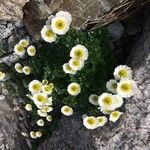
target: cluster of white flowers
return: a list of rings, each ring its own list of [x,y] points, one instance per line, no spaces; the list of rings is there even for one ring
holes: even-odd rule
[[[15,67],[15,70],[19,73],[24,73],[25,75],[29,75],[31,72],[31,68],[28,66],[23,66],[19,63],[16,63],[14,69]]]
[[[108,91],[113,93],[114,94],[108,93],[103,93],[99,96],[98,96],[95,94],[91,94],[89,98],[89,102],[94,105],[97,106],[99,105],[100,106],[100,110],[103,114],[108,115],[109,115],[109,121],[115,122],[119,119],[121,114],[123,114],[122,112],[115,110],[118,108],[122,106],[124,102],[123,99],[124,98],[128,98],[134,95],[136,92],[138,88],[136,84],[132,79],[133,74],[131,68],[125,65],[121,65],[117,67],[116,67],[113,74],[114,74],[115,79],[113,79],[109,80],[106,84],[106,87]],[[104,116],[97,117],[97,118],[93,116],[88,116],[84,118],[83,121],[84,126],[88,129],[95,129],[100,126],[104,126],[106,124],[107,120],[108,119]],[[99,125],[100,124],[102,125]]]
[[[24,56],[24,55],[26,51],[27,48],[27,54],[30,56],[35,56],[36,52],[36,48],[32,45],[29,46],[29,40],[27,39],[21,39],[18,44],[17,43],[14,47],[14,51],[17,55],[21,57]]]
[[[1,81],[5,78],[6,74],[4,72],[0,71],[0,81]]]
[[[47,18],[49,19],[46,21],[46,26],[45,24],[41,31],[41,35],[42,39],[46,41],[47,42],[51,43],[56,41],[57,37],[57,35],[63,35],[69,30],[71,22],[72,22],[72,18],[69,12],[65,11],[61,11],[57,12],[55,16],[51,16]]]
[[[80,44],[79,44],[75,46],[71,49],[70,54],[71,60],[70,58],[69,63],[65,63],[63,66],[63,69],[65,73],[70,74],[74,74],[72,75],[76,74],[77,71],[82,69],[84,66],[84,60],[85,62],[88,58],[88,49],[84,46]]]
[[[53,93],[54,87],[53,83],[50,83],[46,80],[44,80],[41,82],[37,80],[34,80],[29,83],[29,90],[31,94],[26,95],[33,101],[36,106],[37,110],[37,114],[42,118],[38,120],[37,121],[37,125],[40,127],[44,126],[44,119],[41,119],[44,118],[49,122],[53,121],[52,120],[52,116],[48,114],[53,110],[52,103],[52,98],[51,94]],[[35,132],[31,131],[30,134],[31,137],[35,139],[35,138],[43,136],[41,131]],[[28,111],[32,111],[32,105],[30,104],[26,104],[25,109]]]

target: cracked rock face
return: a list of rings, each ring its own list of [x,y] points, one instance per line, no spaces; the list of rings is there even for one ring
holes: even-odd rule
[[[85,129],[82,123],[82,119],[81,118],[82,114],[76,114],[73,116],[68,118],[63,116],[57,128],[53,133],[51,138],[47,139],[44,143],[39,146],[38,150],[51,150],[49,149],[68,150],[72,149],[75,150],[117,150],[130,150],[128,149],[137,150],[149,150],[150,146],[150,87],[150,63],[149,59],[150,51],[150,18],[149,18],[141,36],[132,49],[129,61],[129,65],[133,69],[134,75],[134,80],[138,83],[139,90],[135,96],[129,99],[125,99],[125,112],[122,116],[119,121],[114,124],[113,123],[109,123],[105,126],[96,130],[90,131]]]
[[[22,9],[26,2],[30,1],[28,0],[7,0],[3,1],[1,0],[0,3],[0,19],[3,20],[9,20],[13,21],[11,20],[15,21],[22,20],[23,16],[23,12]]]

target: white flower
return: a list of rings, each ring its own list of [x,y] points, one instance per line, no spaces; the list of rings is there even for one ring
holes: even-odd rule
[[[44,126],[44,120],[42,119],[40,119],[37,121],[37,125],[40,126]]]
[[[1,81],[5,78],[6,74],[4,72],[0,71],[0,81]]]
[[[94,105],[96,106],[100,105],[98,103],[98,96],[95,94],[91,94],[89,98],[89,102]]]
[[[81,88],[79,84],[77,83],[71,83],[70,85],[69,83],[67,90],[70,95],[76,96],[77,95],[81,92]]]
[[[118,108],[122,106],[124,102],[122,97],[119,95],[114,95],[114,102],[115,108]]]
[[[76,74],[76,71],[72,69],[69,65],[69,63],[65,63],[63,66],[63,70],[64,72],[70,74],[74,74],[72,75]]]
[[[29,85],[29,90],[32,94],[39,93],[41,92],[42,88],[42,83],[41,82],[37,80],[34,80],[30,82]]]
[[[47,115],[47,113],[42,111],[43,110],[37,110],[37,114],[42,117],[46,117]]]
[[[19,41],[19,45],[25,48],[28,47],[29,43],[29,40],[25,39],[23,39]]]
[[[131,79],[132,77],[132,73],[133,75],[131,68],[126,65],[121,65],[117,67],[116,67],[113,74],[115,78],[115,79],[119,80],[124,78],[128,78]]]
[[[76,70],[81,70],[84,66],[84,61],[82,60],[74,59],[70,59],[69,64],[69,65],[73,70],[78,71]]]
[[[31,68],[27,66],[24,66],[22,71],[24,71],[22,72],[26,75],[29,75],[31,72]]]
[[[43,106],[41,110],[44,112],[50,112],[54,109],[51,107],[47,106]]]
[[[36,139],[37,137],[35,132],[33,131],[31,131],[30,134],[31,138]]]
[[[48,101],[44,104],[47,106],[52,106],[53,102],[52,104],[52,97],[48,97],[47,100]]]
[[[22,56],[25,54],[25,50],[24,47],[18,44],[17,44],[14,46],[14,50],[17,55]]]
[[[98,101],[98,102],[100,106],[101,107],[106,110],[114,110],[115,108],[115,99],[113,95],[108,93],[104,93],[100,95]]]
[[[81,60],[85,61],[86,59],[87,61],[88,55],[88,51],[86,47],[82,45],[78,44],[79,45],[74,46],[71,51],[70,53],[70,57]]]
[[[121,97],[125,98],[133,96],[136,92],[137,92],[138,88],[135,82],[136,81],[134,81],[130,79],[125,79],[123,80],[122,80],[118,83],[117,88],[117,92]]]
[[[117,93],[116,89],[117,87],[117,81],[113,79],[109,80],[106,84],[106,86],[107,90],[113,93]]]
[[[61,109],[61,113],[65,115],[65,116],[69,116],[73,114],[73,109],[71,107],[67,106],[63,106]]]
[[[62,16],[54,16],[56,17],[52,18],[51,25],[53,32],[54,32],[59,35],[64,35],[69,29],[70,23],[67,19],[66,17]]]
[[[37,131],[36,133],[36,137],[40,138],[42,136],[42,132],[41,131]]]
[[[72,22],[72,17],[70,13],[66,11],[58,11],[60,12],[56,13],[56,17],[65,17],[69,24]]]
[[[47,121],[50,122],[52,121],[52,116],[50,115],[49,114],[46,118]]]
[[[36,48],[32,45],[31,45],[27,48],[27,52],[29,56],[35,56],[36,52]]]
[[[48,85],[43,85],[42,88],[42,92],[46,94],[50,94],[48,95],[52,94],[53,90],[54,87],[52,83]]]
[[[109,120],[113,122],[115,122],[119,119],[121,114],[124,114],[121,112],[117,111],[113,111],[110,115]]]
[[[23,68],[21,64],[20,63],[16,63],[15,66],[15,70],[19,73],[23,73]]]
[[[98,127],[103,126],[107,123],[107,118],[104,116],[100,116],[96,118],[98,122]]]
[[[26,104],[25,109],[28,111],[32,111],[32,105],[30,104]]]
[[[108,110],[104,108],[101,108],[100,111],[104,114],[112,114],[110,113],[114,110]]]
[[[33,97],[34,102],[38,107],[38,105],[42,107],[43,106],[44,106],[46,102],[47,104],[47,95],[44,93],[37,93],[39,94],[34,94]]]
[[[87,129],[91,129],[92,130],[97,128],[98,126],[98,122],[96,118],[92,116],[88,116],[90,117],[85,117],[83,120],[83,124]]]
[[[47,25],[46,25],[42,28],[41,33],[41,37],[47,42],[51,43],[55,41],[56,41],[57,35],[52,31],[51,26]]]

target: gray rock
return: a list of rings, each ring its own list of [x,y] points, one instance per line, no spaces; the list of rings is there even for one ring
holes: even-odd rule
[[[120,39],[124,31],[124,29],[123,25],[119,22],[118,21],[111,24],[107,27],[107,29],[109,33],[109,34],[113,41],[116,40]]]
[[[76,150],[95,150],[93,149],[102,150],[149,150],[150,146],[150,139],[149,141],[150,133],[150,114],[149,116],[150,108],[150,97],[149,93],[150,85],[150,70],[148,66],[150,65],[147,59],[150,53],[150,16],[141,36],[133,48],[130,55],[129,64],[132,68],[134,73],[134,80],[137,82],[139,89],[137,93],[134,97],[125,100],[125,112],[117,123],[109,123],[105,126],[96,130],[89,131],[84,128],[82,123],[81,114],[74,114],[74,116],[66,118],[67,117],[62,117],[57,129],[53,133],[51,138],[47,139],[39,146],[38,150],[71,150],[69,149]]]

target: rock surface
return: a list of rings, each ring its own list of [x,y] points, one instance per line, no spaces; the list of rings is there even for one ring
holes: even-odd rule
[[[39,1],[34,0],[36,1],[31,1],[25,5],[24,10],[25,14],[24,21],[29,32],[35,39],[39,40],[40,38],[40,32],[48,16],[54,14],[58,11],[63,10],[67,11],[72,14],[73,20],[72,25],[74,28],[81,29],[92,29],[112,22],[115,20],[123,18],[133,13],[136,9],[149,1],[150,0],[140,0],[137,4],[136,0],[91,0],[60,0],[54,0],[56,1],[50,0],[37,0]],[[128,11],[129,7],[131,10]],[[130,7],[133,6],[133,8]]]
[[[38,150],[49,150],[53,149],[60,150],[92,150],[130,150],[128,149],[137,150],[149,150],[150,144],[150,92],[149,94],[150,88],[150,46],[150,16],[146,24],[142,34],[136,43],[132,50],[131,55],[129,60],[129,64],[132,68],[134,73],[134,80],[138,83],[139,90],[135,96],[129,99],[125,99],[125,113],[118,122],[114,123],[109,123],[103,127],[93,131],[89,131],[84,128],[82,122],[81,118],[82,114],[76,114],[71,117],[62,117],[57,129],[53,133],[51,138],[47,139],[44,143],[39,146]]]
[[[26,121],[26,115],[24,111],[22,111],[21,107],[18,101],[18,99],[13,98],[8,95],[8,91],[5,88],[3,84],[0,85],[0,86],[2,89],[0,97],[0,104],[1,102],[0,109],[0,149],[3,150],[27,150],[31,148],[31,143],[28,137],[27,137],[28,135],[26,134],[29,128],[29,127]]]
[[[3,20],[9,20],[13,21],[11,20],[15,21],[22,20],[23,16],[23,12],[22,9],[26,2],[30,1],[28,0],[16,0],[18,1],[14,0],[7,0],[3,1],[5,0],[0,0],[0,19]]]

